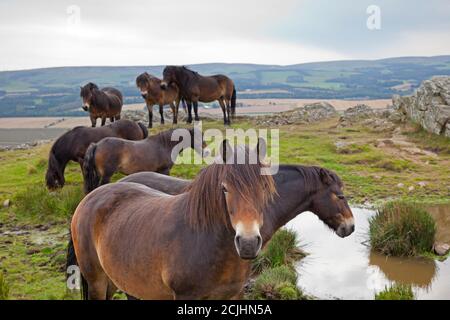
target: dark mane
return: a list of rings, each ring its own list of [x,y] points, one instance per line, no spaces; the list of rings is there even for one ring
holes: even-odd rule
[[[302,175],[305,187],[307,192],[314,192],[321,188],[325,185],[329,185],[333,183],[337,183],[341,187],[343,186],[343,182],[336,173],[328,169],[322,167],[316,166],[290,165],[280,165],[280,168],[288,168],[294,170],[298,172]]]
[[[195,229],[209,229],[219,225],[228,224],[228,218],[225,206],[225,198],[221,184],[223,182],[233,186],[233,190],[236,190],[241,198],[251,204],[260,211],[264,209],[268,202],[276,192],[275,184],[272,176],[268,175],[261,175],[262,163],[256,164],[213,164],[201,170],[193,182],[187,188],[188,193],[186,218],[189,224]]]
[[[195,75],[199,75],[198,72],[194,71],[189,68],[185,66],[182,66],[182,70],[183,68],[184,70],[189,72]]]

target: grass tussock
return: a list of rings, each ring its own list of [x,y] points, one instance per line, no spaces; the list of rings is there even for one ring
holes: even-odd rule
[[[256,279],[248,296],[249,299],[262,300],[293,300],[306,299],[302,292],[298,289],[296,284],[297,280],[297,274],[292,268],[286,265],[283,265],[273,268],[264,269],[260,275]]]
[[[273,268],[284,265],[293,265],[295,261],[299,260],[306,255],[304,251],[299,248],[299,243],[297,235],[294,231],[286,229],[281,229],[275,233],[271,240],[253,263],[253,270],[255,274],[261,273],[262,270],[269,268]]]
[[[66,186],[62,189],[54,192],[49,192],[44,185],[38,184],[28,186],[24,191],[23,191],[16,194],[14,200],[17,208],[16,212],[20,215],[25,215],[30,217],[43,218],[43,219],[48,218],[62,217],[63,218],[72,215],[84,195],[81,186]]]
[[[7,300],[9,297],[9,285],[8,285],[4,276],[3,272],[0,271],[0,300]]]
[[[396,284],[394,285],[386,288],[382,291],[376,294],[375,296],[375,300],[413,300],[415,299],[414,294],[410,285]]]
[[[380,208],[375,216],[370,219],[369,235],[372,249],[386,255],[395,256],[415,256],[422,255],[432,250],[436,232],[436,224],[430,214],[416,204],[403,201],[393,201],[385,204]]]

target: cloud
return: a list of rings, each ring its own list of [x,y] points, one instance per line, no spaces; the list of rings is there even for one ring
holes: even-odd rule
[[[4,0],[0,4],[0,38],[2,42],[0,49],[0,69],[9,69],[72,65],[94,65],[187,64],[207,62],[246,62],[276,64],[286,64],[335,59],[365,58],[420,54],[429,55],[450,53],[448,43],[450,32],[450,3],[444,0],[416,1],[361,0],[356,2],[347,0],[336,2],[321,0],[245,0],[212,1],[208,0],[170,1],[155,0],[113,1],[62,0],[57,2],[49,1]],[[371,31],[366,28],[366,9],[369,4],[379,5],[382,13],[382,30]],[[67,11],[72,4],[80,9],[79,19],[73,15],[78,11]]]

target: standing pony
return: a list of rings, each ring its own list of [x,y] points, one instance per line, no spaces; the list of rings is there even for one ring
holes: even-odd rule
[[[192,123],[192,103],[194,107],[195,121],[199,121],[198,110],[198,102],[210,102],[218,100],[223,112],[224,125],[231,124],[231,116],[235,116],[236,100],[236,92],[234,84],[231,79],[224,75],[203,76],[183,66],[167,66],[163,71],[163,79],[161,83],[161,88],[167,90],[171,84],[175,83],[180,90],[183,97],[187,101],[188,113],[187,123]]]
[[[91,143],[97,142],[106,137],[117,137],[132,140],[140,140],[146,138],[148,134],[147,128],[141,123],[137,123],[130,120],[120,120],[106,126],[96,128],[86,127],[77,127],[65,133],[56,140],[52,146],[49,155],[48,166],[46,174],[46,185],[50,190],[65,186],[64,170],[69,161],[74,161],[79,163],[82,169],[83,162],[85,155],[87,149]]]
[[[136,84],[140,91],[142,96],[145,100],[149,115],[149,122],[148,127],[152,129],[153,109],[153,105],[158,104],[161,121],[160,119],[161,124],[164,124],[163,106],[169,104],[173,115],[173,124],[177,124],[178,113],[180,101],[181,99],[177,85],[174,83],[168,86],[166,90],[161,90],[161,80],[145,72],[136,78]]]
[[[86,152],[83,167],[85,193],[89,193],[100,185],[109,183],[113,174],[117,172],[128,175],[133,173],[145,171],[152,171],[162,173],[168,175],[174,164],[173,153],[173,149],[179,144],[175,157],[186,148],[192,148],[201,156],[206,145],[203,140],[200,130],[192,128],[190,129],[173,129],[167,130],[141,141],[131,141],[118,138],[106,138],[97,143],[91,144]],[[177,130],[177,134],[183,131],[187,132],[186,137],[177,136],[173,139],[173,132]],[[188,142],[182,141],[182,137],[190,140]]]
[[[101,126],[104,126],[108,117],[112,123],[113,122],[120,119],[121,110],[123,105],[123,97],[120,91],[114,88],[107,87],[99,89],[97,85],[91,82],[82,87],[81,88],[80,93],[83,103],[82,107],[84,111],[89,111],[92,127],[96,126],[97,118],[101,118]]]
[[[261,175],[262,166],[259,162],[255,164],[235,164],[234,153],[224,140],[219,151],[225,163],[211,164],[201,171],[185,193],[172,196],[136,183],[116,183],[105,185],[93,191],[82,200],[75,211],[71,224],[72,243],[69,247],[68,256],[74,258],[67,263],[78,263],[88,299],[110,299],[117,289],[141,299],[225,299],[234,297],[240,293],[250,270],[250,260],[256,257],[260,251],[262,243],[260,232],[263,222],[263,211],[266,205],[275,195],[274,181],[270,175]]]

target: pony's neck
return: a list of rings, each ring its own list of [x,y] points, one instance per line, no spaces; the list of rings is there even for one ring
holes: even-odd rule
[[[293,166],[288,166],[284,168],[280,168],[279,172],[274,177],[278,194],[273,201],[270,202],[264,216],[264,223],[261,232],[264,242],[267,242],[277,230],[301,213],[310,210],[311,205],[310,196],[316,192],[307,192],[305,186],[305,182],[304,178],[298,170]]]

